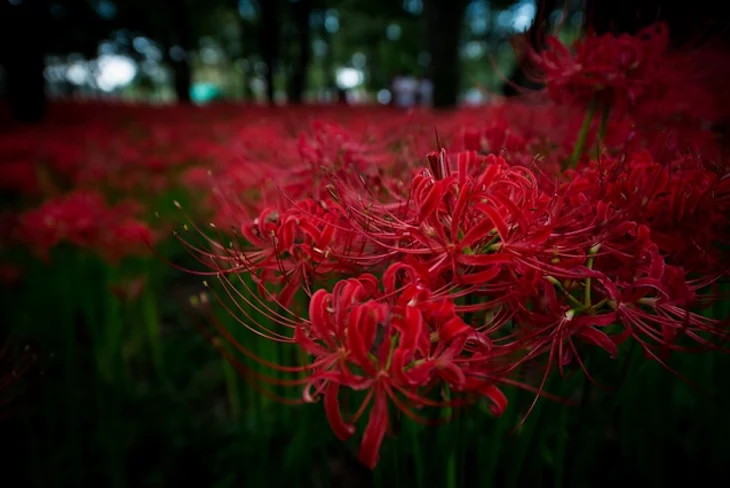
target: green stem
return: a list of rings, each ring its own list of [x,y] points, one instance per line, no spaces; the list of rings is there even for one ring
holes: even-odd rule
[[[559,291],[560,291],[577,307],[581,307],[584,305],[568,291],[560,281],[553,277],[548,275],[545,279],[552,284],[557,287]]]
[[[583,473],[581,472],[582,466],[578,461],[578,454],[588,447],[587,440],[591,438],[590,420],[591,416],[589,411],[593,389],[593,383],[586,374],[582,379],[582,390],[580,394],[579,407],[577,414],[577,420],[570,430],[571,454],[571,475],[573,483],[577,483]],[[588,369],[592,362],[590,355],[584,359],[585,368]]]
[[[564,485],[564,468],[568,427],[568,406],[564,405],[560,405],[560,420],[558,423],[558,429],[557,442],[554,463],[554,484],[555,488],[562,488]]]
[[[479,475],[480,479],[479,486],[495,486],[499,464],[505,462],[505,456],[500,456],[500,454],[504,455],[507,451],[504,447],[504,438],[509,428],[513,427],[516,423],[516,417],[514,405],[519,395],[513,390],[507,390],[506,393],[508,404],[513,408],[508,408],[503,415],[495,419],[491,415],[488,417],[490,424],[490,431],[488,435],[484,436],[478,436],[477,446],[478,452],[478,460],[481,464],[479,471]],[[486,400],[483,398],[479,405],[482,410],[487,411]]]
[[[591,308],[591,287],[592,285],[591,278],[586,278],[585,284],[584,303],[584,307],[587,309]],[[589,257],[587,261],[587,267],[592,270],[594,263],[596,255],[600,249],[600,243],[592,247],[589,252]]]
[[[376,488],[383,488],[385,487],[383,474],[383,468],[381,467],[376,467],[376,468],[373,473],[373,487]],[[329,479],[329,477],[325,475],[326,478]]]
[[[466,414],[462,409],[463,418],[458,419],[457,429],[457,433],[454,440],[455,444],[455,449],[458,453],[458,464],[457,466],[458,486],[462,487],[465,486],[465,480],[467,467],[466,463],[467,455],[467,449],[471,444],[468,434],[470,430]]]
[[[574,147],[574,149],[569,162],[569,168],[575,168],[579,159],[582,154],[592,122],[596,110],[597,102],[595,97],[590,103],[588,108]]]
[[[109,487],[124,487],[124,453],[118,441],[120,434],[123,429],[123,417],[120,394],[124,379],[123,343],[125,330],[122,318],[122,307],[116,297],[106,291],[102,300],[104,307],[102,320],[97,324],[90,324],[91,327],[103,327],[105,333],[100,335],[104,342],[96,346],[96,354],[105,352],[108,376],[107,382],[100,385],[99,394],[103,396],[99,401],[104,421],[106,434],[103,441],[106,445],[110,482]],[[114,270],[105,266],[105,276],[107,280]],[[108,290],[106,285],[103,289]]]
[[[234,422],[239,422],[241,411],[240,393],[238,385],[238,377],[236,372],[227,359],[223,358],[222,361],[223,374],[225,379],[226,389],[230,411],[230,415]]]
[[[610,118],[610,105],[604,105],[602,111],[601,119],[599,129],[598,136],[600,141],[603,142],[605,138],[608,122]]]
[[[450,442],[449,453],[447,460],[446,473],[447,478],[446,483],[446,488],[457,488],[457,474],[456,470],[457,464],[457,446],[452,442]],[[453,408],[444,408],[444,415],[448,418],[453,416]],[[444,399],[448,402],[451,398],[451,393],[449,388],[445,387]],[[449,432],[444,430],[445,437],[452,437],[449,440],[453,441],[454,436],[448,436]],[[442,429],[445,429],[449,426],[443,426]]]
[[[401,486],[401,474],[400,469],[401,461],[399,457],[399,446],[397,442],[394,442],[392,448],[392,454],[391,458],[393,463],[392,465],[393,467],[392,480],[393,486]]]
[[[159,380],[165,380],[164,366],[159,319],[157,308],[156,299],[153,291],[148,288],[145,292],[142,301],[143,313],[150,349],[153,365],[156,374]]]
[[[417,488],[423,488],[426,486],[425,477],[425,471],[426,467],[423,463],[423,455],[421,449],[421,441],[419,438],[419,429],[417,424],[409,419],[405,419],[405,427],[409,432],[411,439],[411,454],[415,466],[416,484]]]
[[[64,471],[72,476],[69,484],[80,486],[83,478],[82,471],[83,461],[79,413],[81,409],[79,404],[80,378],[79,362],[80,358],[76,335],[77,326],[76,319],[76,305],[78,298],[75,293],[78,283],[72,281],[67,284],[62,302],[65,323],[61,325],[64,337],[63,349],[64,353],[65,379],[67,407],[66,417],[67,425],[67,454],[69,459]],[[66,276],[70,281],[83,274],[79,270],[81,261],[75,253],[63,256],[68,259],[71,268],[66,271]]]
[[[278,360],[278,355],[277,344],[265,338],[258,336],[254,339],[258,347],[256,349],[261,356],[276,364]],[[271,398],[263,394],[258,393],[260,412],[266,419],[271,415],[272,406],[274,402]],[[275,372],[272,376],[277,378],[279,373]],[[279,393],[278,389],[275,385],[274,390],[275,393]],[[259,372],[263,368],[258,365],[254,366],[259,368]]]
[[[534,434],[538,429],[537,423],[543,407],[542,401],[535,406],[531,415],[533,418],[529,419],[520,434],[521,438],[514,452],[514,464],[507,474],[507,481],[504,486],[512,488],[520,485],[521,477],[527,475],[531,469],[525,469],[524,465],[527,463],[529,457],[530,449],[534,448],[533,443]]]
[[[277,402],[277,408],[276,415],[280,420],[284,426],[290,425],[291,419],[292,409],[287,405]],[[287,348],[285,344],[275,342],[274,347],[276,352],[274,358],[275,360],[279,361],[279,364],[287,362]],[[282,396],[286,396],[287,392],[285,387],[278,387],[276,393]],[[281,373],[277,372],[276,377],[278,378],[285,379],[285,375]],[[286,313],[282,310],[282,313],[285,317]]]

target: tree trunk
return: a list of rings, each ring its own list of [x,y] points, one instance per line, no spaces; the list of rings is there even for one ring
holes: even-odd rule
[[[252,68],[248,68],[242,72],[243,82],[242,92],[243,100],[247,102],[251,101],[255,101],[255,93],[254,93],[251,85],[251,81],[254,76],[254,72]]]
[[[39,122],[45,114],[47,106],[44,72],[45,66],[46,38],[45,34],[48,30],[48,17],[45,2],[24,2],[14,6],[7,3],[1,11],[4,19],[0,41],[4,50],[2,60],[5,65],[7,96],[13,118],[18,122],[29,123]]]
[[[266,73],[267,97],[269,104],[275,105],[275,88],[274,83],[276,71],[278,66],[279,48],[279,42],[281,30],[280,13],[280,9],[276,0],[260,0],[260,19],[259,34],[260,52],[267,70]]]
[[[659,11],[659,2],[655,0],[615,0],[608,2],[595,0],[588,0],[586,4],[586,12],[585,19],[588,29],[598,34],[613,33],[613,34],[626,33],[632,34],[636,32],[642,27],[657,20]]]
[[[170,58],[174,75],[174,87],[178,103],[187,104],[191,102],[192,71],[191,58],[191,52],[193,44],[192,28],[190,22],[189,7],[186,0],[168,0],[168,3],[172,17],[174,30],[172,34],[173,43],[182,50],[185,56],[179,57],[175,56]]]
[[[557,0],[538,0],[537,5],[537,9],[533,23],[525,34],[525,40],[526,46],[524,48],[539,51],[544,46],[548,33],[549,26],[548,21],[550,13],[557,7]],[[521,94],[520,88],[531,89],[539,89],[540,86],[538,82],[529,78],[527,74],[530,62],[529,56],[525,55],[525,49],[517,53],[518,59],[508,80],[503,86],[502,92],[506,96],[513,96]]]
[[[467,0],[424,0],[424,10],[426,18],[427,45],[431,58],[431,72],[434,89],[433,94],[433,108],[449,108],[457,105],[460,88],[460,64],[459,47],[463,21]]]
[[[725,26],[720,25],[720,20],[713,19],[710,2],[701,0],[692,3],[692,8],[687,8],[686,4],[667,0],[614,0],[610,2],[599,0],[588,0],[584,20],[586,28],[598,34],[612,33],[616,34],[625,33],[634,34],[643,28],[659,21],[664,21],[668,25],[672,41],[675,46],[681,46],[695,39],[699,40],[704,37],[716,35],[727,31]]]
[[[306,89],[308,70],[311,57],[311,43],[310,24],[309,22],[312,9],[312,4],[311,0],[300,0],[292,5],[294,21],[296,28],[297,57],[293,60],[291,75],[288,85],[288,102],[294,104],[301,104],[303,101],[303,96]]]
[[[328,96],[332,96],[332,101],[339,101],[340,94],[340,90],[337,84],[334,66],[335,65],[334,52],[332,44],[332,36],[326,29],[322,28],[319,34],[321,38],[326,44],[327,48],[322,64],[325,78],[324,81],[325,88]]]
[[[189,104],[191,101],[191,93],[192,77],[190,64],[187,58],[180,61],[176,61],[172,62],[174,75],[174,85],[177,101],[182,104]]]

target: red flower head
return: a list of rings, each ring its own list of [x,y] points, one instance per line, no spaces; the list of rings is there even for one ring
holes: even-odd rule
[[[43,257],[47,257],[50,249],[62,243],[69,243],[81,248],[94,250],[109,258],[116,259],[127,255],[144,253],[148,251],[147,245],[154,237],[146,225],[136,220],[133,215],[136,211],[136,205],[119,205],[115,207],[108,207],[101,193],[78,190],[63,197],[49,200],[37,208],[27,211],[19,217],[18,234],[21,241],[28,244]]]
[[[531,53],[531,57],[547,85],[549,95],[558,103],[569,102],[585,106],[591,101],[596,99],[619,114],[631,109],[646,99],[656,97],[662,93],[664,85],[662,62],[668,45],[668,31],[666,25],[660,23],[646,28],[635,36],[606,34],[601,36],[590,34],[578,39],[573,46],[573,52],[553,35],[547,39],[547,47],[544,51]]]
[[[305,399],[310,400],[323,393],[328,418],[336,435],[343,440],[355,432],[354,425],[371,400],[373,404],[363,438],[360,453],[361,461],[372,469],[377,462],[379,449],[388,427],[388,403],[393,404],[412,418],[419,418],[412,410],[428,406],[446,406],[454,400],[435,401],[425,396],[425,392],[437,385],[446,385],[456,392],[486,396],[492,400],[494,413],[500,414],[506,406],[506,399],[488,378],[497,376],[488,367],[495,355],[490,342],[483,334],[466,325],[456,313],[454,305],[449,299],[432,299],[432,293],[420,284],[416,271],[407,265],[394,264],[383,275],[383,290],[379,290],[379,281],[372,274],[339,282],[331,293],[321,289],[313,295],[310,304],[310,320],[297,327],[295,339],[312,357],[311,379],[305,390]],[[338,395],[341,387],[367,391],[364,402],[352,417],[344,419],[340,410]],[[397,274],[405,272],[405,279],[398,285]]]

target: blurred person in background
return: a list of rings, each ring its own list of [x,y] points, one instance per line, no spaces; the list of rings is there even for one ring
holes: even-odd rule
[[[434,88],[433,83],[430,78],[430,73],[429,71],[418,80],[418,104],[425,107],[431,107],[433,100],[433,92]]]
[[[415,77],[404,71],[395,77],[392,83],[393,103],[394,106],[400,108],[408,108],[413,106],[416,104],[419,93],[419,80]]]

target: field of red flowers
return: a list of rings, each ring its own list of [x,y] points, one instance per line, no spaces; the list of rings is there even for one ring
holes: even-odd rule
[[[668,51],[667,31],[659,24],[634,37],[588,36],[567,47],[552,38],[545,53],[533,53],[535,72],[546,82],[547,90],[483,107],[444,112],[367,107],[162,107],[92,104],[57,104],[44,124],[13,129],[0,136],[2,312],[11,319],[0,371],[0,433],[26,486],[166,486],[179,483],[201,486],[367,486],[524,486],[605,486],[630,477],[654,486],[715,476],[724,469],[730,364],[727,358],[730,155],[725,129],[730,113],[724,52],[709,45],[686,52]]]

